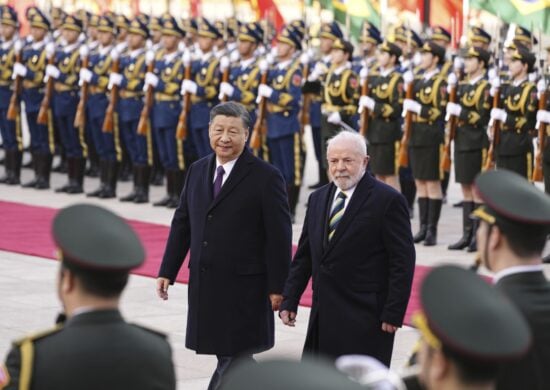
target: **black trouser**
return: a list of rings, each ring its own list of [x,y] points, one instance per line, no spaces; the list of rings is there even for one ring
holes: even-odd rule
[[[216,390],[220,387],[223,377],[228,370],[237,362],[237,363],[249,361],[254,361],[252,355],[225,356],[222,355],[216,355],[218,360],[217,366],[213,374],[208,387],[208,390]]]

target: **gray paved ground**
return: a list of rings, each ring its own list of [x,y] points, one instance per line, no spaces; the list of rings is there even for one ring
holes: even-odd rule
[[[57,266],[55,261],[0,251],[0,295],[2,303],[0,307],[0,358],[6,353],[12,340],[35,330],[50,327],[60,308],[55,291],[55,281]],[[168,333],[174,350],[179,389],[200,390],[206,389],[209,378],[215,366],[215,357],[197,355],[185,348],[185,332],[187,285],[179,284],[171,289],[169,301],[163,302],[156,298],[154,279],[133,276],[123,298],[122,310],[127,319]],[[75,196],[56,194],[52,191],[40,191],[28,190],[18,187],[0,186],[0,200],[5,200],[58,208],[77,202],[83,201],[101,204],[128,218],[168,225],[173,211],[151,206],[122,203],[117,200],[95,201],[80,195]],[[472,262],[473,256],[464,252],[451,252],[446,249],[447,245],[459,238],[461,227],[461,210],[449,206],[460,199],[460,188],[452,182],[449,192],[448,204],[444,206],[440,223],[439,246],[428,248],[417,246],[417,264],[431,265],[453,263],[466,266]],[[303,307],[299,313],[297,327],[289,328],[277,324],[275,349],[257,356],[260,359],[275,356],[298,358],[304,341],[309,310]],[[398,331],[394,351],[391,369],[400,370],[417,338],[416,330],[406,327]],[[304,205],[309,191],[303,190],[294,229],[294,243],[298,240],[305,209]],[[309,152],[307,162],[304,188],[316,181],[316,169]],[[152,187],[151,197],[153,201],[162,197],[164,193],[161,187]],[[53,188],[64,183],[65,176],[54,174],[52,180]],[[85,185],[87,191],[97,188],[97,179],[87,179]],[[119,186],[119,195],[123,195],[130,191],[130,185],[125,183]],[[23,172],[23,181],[31,178],[31,172],[27,168]],[[415,218],[412,223],[414,232],[417,228],[418,222]],[[0,214],[0,224],[9,223]]]

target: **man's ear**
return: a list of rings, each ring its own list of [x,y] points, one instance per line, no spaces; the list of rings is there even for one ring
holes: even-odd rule
[[[431,362],[432,366],[430,372],[432,379],[437,381],[436,383],[441,381],[443,378],[447,377],[451,368],[451,363],[449,359],[445,356],[441,350],[438,349],[433,351],[432,359]]]
[[[494,250],[502,246],[504,237],[502,233],[497,225],[493,225],[490,232],[488,242],[489,249]]]
[[[60,287],[61,291],[65,294],[72,292],[75,288],[75,278],[73,273],[69,270],[65,268],[61,268],[60,282],[61,286]]]

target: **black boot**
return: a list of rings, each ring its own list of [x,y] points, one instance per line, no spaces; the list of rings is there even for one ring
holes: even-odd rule
[[[441,185],[443,196],[442,203],[446,203],[448,186],[449,186],[450,176],[450,172],[446,171],[445,170],[443,180],[441,181]]]
[[[479,226],[479,220],[475,218],[472,221],[472,236],[467,249],[467,252],[471,253],[472,252],[476,252],[477,250],[477,238],[476,236],[477,230]],[[479,207],[480,207],[484,204],[479,203],[475,203],[472,212]]]
[[[328,179],[326,170],[321,163],[318,164],[319,174],[319,179],[318,183],[315,184],[308,187],[310,189],[317,189],[327,184],[328,184]]]
[[[32,155],[31,164],[35,174],[35,177],[31,181],[21,185],[24,188],[34,188],[36,185],[39,174],[38,173],[38,153],[33,152],[31,155]]]
[[[59,155],[60,157],[60,161],[58,165],[52,169],[53,172],[62,173],[67,173],[68,171],[68,162],[63,149]]]
[[[418,198],[419,215],[420,223],[420,229],[416,235],[413,238],[414,243],[418,243],[422,241],[426,238],[427,231],[428,217],[428,198],[427,197],[423,198]]]
[[[134,199],[134,203],[148,203],[149,199],[149,195],[150,175],[151,170],[150,166],[146,165],[140,165],[137,170],[138,176],[136,195]]]
[[[105,199],[116,198],[116,191],[118,176],[119,163],[116,160],[114,161],[105,161],[106,169],[106,179],[104,188],[103,192],[99,196],[100,198]]]
[[[165,207],[171,208],[175,208],[179,205],[179,201],[181,193],[183,188],[185,177],[185,171],[179,170],[175,170],[173,173],[174,178],[173,191],[172,196],[170,202]]]
[[[0,178],[0,183],[3,184],[7,183],[12,177],[13,175],[13,169],[11,165],[10,156],[10,150],[5,150],[4,159],[5,171],[5,175]]]
[[[122,182],[128,182],[135,171],[133,169],[132,164],[129,159],[127,155],[127,153],[123,153],[122,161],[121,162],[119,168],[119,180]]]
[[[170,202],[173,196],[174,188],[174,171],[172,170],[167,170],[166,173],[166,195],[160,200],[154,203],[153,202],[153,206],[167,206]],[[154,177],[154,174],[150,175]]]
[[[442,206],[442,199],[429,199],[428,208],[428,224],[426,236],[424,242],[424,246],[435,246],[437,243],[437,228]]]
[[[83,193],[83,184],[86,166],[86,159],[82,157],[78,158],[74,158],[73,161],[74,166],[73,167],[73,179],[71,187],[67,191],[68,194],[78,194]]]
[[[89,167],[85,171],[85,175],[89,177],[93,177],[94,178],[100,176],[101,172],[101,162],[98,155],[94,145],[91,141],[87,144],[89,145],[88,152]]]
[[[416,188],[414,180],[401,180],[401,176],[400,178],[401,192],[407,201],[409,212],[409,216],[411,219],[414,218],[414,202],[416,195]]]
[[[155,165],[153,166],[150,180],[150,184],[156,186],[160,186],[164,185],[164,178],[165,174],[168,175],[168,171],[165,172],[164,168],[160,165],[160,162],[155,161]]]
[[[292,224],[295,220],[295,212],[298,201],[300,188],[299,186],[292,185],[288,185],[287,188],[287,193]]]
[[[55,189],[56,194],[57,193],[66,193],[75,183],[74,174],[75,176],[75,158],[69,157],[67,157],[67,170],[68,182],[64,185]],[[55,173],[55,169],[54,167],[54,171]]]
[[[133,202],[136,196],[137,192],[138,175],[137,172],[138,167],[134,165],[133,172],[133,188],[131,192],[127,195],[125,196],[120,198],[120,201],[125,202]],[[121,169],[120,175],[124,174],[123,173],[124,165],[121,165],[120,169]],[[119,180],[123,181],[121,178]]]
[[[38,161],[39,162],[38,167],[38,176],[36,184],[35,189],[41,190],[50,189],[50,178],[52,167],[53,155],[49,154],[41,154],[37,155]]]
[[[473,222],[469,215],[473,212],[474,203],[471,201],[464,201],[463,206],[463,235],[460,240],[453,244],[448,246],[448,250],[461,250],[465,248],[470,244],[472,237]]]
[[[11,180],[6,182],[6,184],[11,185],[16,185],[20,184],[20,178],[22,159],[22,154],[19,150],[15,150],[11,152],[13,153],[12,157],[12,165],[13,163],[12,170],[13,174]]]
[[[108,168],[107,163],[109,163],[105,160],[101,160],[99,161],[100,171],[100,183],[99,187],[95,190],[91,192],[86,194],[87,197],[100,197],[100,196],[104,191],[107,184],[107,177],[108,173],[107,170]]]

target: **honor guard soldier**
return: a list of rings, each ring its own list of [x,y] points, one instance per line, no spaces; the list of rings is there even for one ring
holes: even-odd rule
[[[459,241],[449,246],[449,250],[460,250],[468,247],[468,252],[476,251],[476,240],[475,236],[478,223],[470,217],[474,209],[480,206],[482,201],[473,190],[474,179],[482,170],[485,165],[489,143],[486,130],[489,120],[492,101],[490,94],[490,85],[485,76],[490,57],[490,53],[480,47],[469,47],[464,60],[466,79],[460,82],[458,86],[452,85],[449,78],[449,86],[457,88],[456,95],[456,103],[449,102],[446,107],[447,121],[453,116],[457,122],[454,137],[454,162],[455,179],[461,186],[463,198],[463,235]]]
[[[117,31],[116,38],[116,43],[117,41],[116,47],[118,52],[122,55],[126,52],[128,45],[127,40],[128,34],[128,30],[130,26],[130,20],[125,16],[121,14],[115,15],[115,23]]]
[[[83,182],[87,153],[87,146],[85,142],[85,130],[83,125],[78,130],[74,125],[79,96],[79,73],[80,67],[79,36],[82,31],[82,21],[73,16],[68,15],[61,26],[62,36],[66,44],[58,48],[55,53],[53,64],[47,64],[45,76],[54,79],[54,89],[52,105],[49,109],[50,113],[58,128],[61,141],[68,162],[68,183],[55,191],[71,194],[83,193]]]
[[[258,65],[258,60],[255,53],[263,38],[263,33],[254,22],[241,25],[238,36],[237,47],[240,60],[234,64],[223,63],[221,67],[230,66],[228,82],[221,82],[220,87],[220,100],[226,99],[241,103],[247,110],[250,116],[250,123],[254,124],[256,121],[256,106],[255,102],[260,81],[260,71]],[[227,59],[221,61],[226,63]]]
[[[122,218],[103,208],[91,205],[79,204],[59,210],[53,221],[52,229],[60,260],[57,289],[67,320],[50,329],[23,338],[14,342],[6,360],[5,366],[0,366],[0,389],[8,390],[27,389],[88,390],[101,388],[106,390],[123,389],[143,390],[148,389],[176,390],[175,375],[171,349],[165,335],[141,326],[128,323],[124,320],[119,310],[120,297],[127,283],[130,271],[142,265],[145,259],[144,249],[136,233]]]
[[[25,105],[25,112],[30,134],[32,159],[35,176],[30,182],[23,184],[23,187],[41,189],[47,189],[50,185],[50,177],[53,154],[55,150],[53,128],[53,124],[43,125],[37,123],[38,114],[44,95],[44,76],[47,63],[46,54],[46,37],[50,27],[50,23],[44,14],[34,7],[34,11],[28,13],[32,42],[25,46],[22,53],[22,63],[14,63],[13,74],[23,78],[21,97]]]
[[[195,46],[196,42],[197,35],[198,29],[197,19],[195,18],[182,19],[182,25],[185,32],[185,40],[184,40],[187,51],[188,49],[193,54],[196,48]]]
[[[322,151],[323,145],[321,139],[321,112],[322,96],[321,94],[322,84],[331,65],[331,53],[335,39],[343,39],[343,34],[337,22],[322,24],[319,35],[320,44],[319,48],[321,57],[317,60],[308,63],[310,71],[308,78],[303,87],[303,94],[311,94],[311,99],[309,116],[316,159],[318,164],[319,182],[309,187],[311,189],[317,189],[328,183],[328,178]],[[303,54],[308,55],[308,53]]]
[[[220,78],[219,69],[219,62],[214,53],[214,45],[217,39],[224,36],[212,23],[203,18],[198,27],[198,45],[201,53],[200,58],[192,62],[191,80],[183,80],[181,91],[183,96],[187,93],[191,94],[191,109],[189,113],[189,128],[190,132],[189,136],[197,154],[198,159],[204,157],[212,152],[210,145],[208,132],[209,118],[209,112],[218,102]]]
[[[294,216],[299,194],[299,190],[301,183],[301,145],[300,124],[298,118],[302,94],[302,73],[300,63],[294,60],[295,52],[301,50],[301,41],[296,31],[286,26],[277,37],[277,61],[268,72],[268,84],[259,84],[258,95],[267,99],[267,144],[269,151],[270,162],[280,170],[286,181],[290,210]]]
[[[525,28],[520,26],[516,26],[513,35],[513,43],[517,45],[521,45],[525,47],[529,51],[533,50],[533,45],[536,45],[538,42],[537,38],[535,38],[531,32]]]
[[[397,158],[401,136],[401,120],[402,106],[404,97],[403,78],[396,68],[402,52],[398,46],[390,42],[386,41],[378,47],[378,59],[379,69],[367,77],[369,96],[361,96],[359,103],[360,110],[368,109],[368,128],[366,135],[369,144],[370,168],[372,173],[380,180],[390,185],[399,191],[398,168]]]
[[[149,199],[149,183],[152,161],[152,135],[149,130],[144,134],[138,134],[137,130],[140,116],[143,108],[143,89],[146,70],[145,57],[145,43],[149,36],[147,26],[137,19],[133,19],[128,30],[128,48],[125,54],[120,57],[120,73],[110,73],[109,85],[118,85],[120,89],[117,109],[119,130],[133,167],[133,189],[130,194],[119,199],[124,202],[147,203]]]
[[[419,376],[404,378],[407,389],[421,388],[431,390],[451,388],[458,389],[472,388],[481,389],[494,389],[499,370],[508,362],[512,364],[524,357],[532,343],[532,336],[528,325],[519,310],[506,298],[473,272],[455,266],[447,265],[436,268],[427,275],[422,284],[420,291],[422,310],[413,316],[413,323],[421,334],[418,354],[419,366]]]
[[[150,41],[151,46],[149,50],[156,52],[162,48],[162,30],[163,24],[161,18],[152,16],[149,21]]]
[[[173,17],[162,20],[161,38],[163,49],[157,53],[154,62],[154,72],[146,74],[145,81],[146,90],[150,85],[154,90],[154,103],[152,113],[154,120],[153,130],[158,148],[159,156],[162,166],[166,172],[166,187],[167,193],[165,197],[153,205],[158,206],[165,206],[171,208],[177,207],[179,200],[179,196],[183,187],[184,173],[186,165],[182,140],[176,138],[176,130],[181,110],[181,100],[180,89],[184,74],[181,54],[178,50],[179,43],[185,34]]]
[[[64,19],[67,15],[67,14],[62,8],[58,7],[54,7],[51,11],[52,31],[52,36],[55,44],[62,44],[62,26]]]
[[[353,62],[352,69],[358,74],[363,68],[367,68],[369,70],[375,70],[378,65],[376,63],[378,58],[377,53],[377,48],[383,41],[380,31],[373,25],[366,21],[363,23],[362,32],[360,38],[360,56],[356,57]]]
[[[18,76],[13,77],[13,67],[17,58],[21,53],[23,42],[19,41],[16,34],[19,24],[16,11],[11,6],[2,6],[0,10],[1,36],[2,40],[0,44],[0,132],[3,144],[5,158],[4,162],[5,166],[5,176],[0,178],[0,183],[15,185],[20,183],[20,175],[23,145],[22,143],[21,120],[20,110],[21,110],[19,91],[15,91],[12,87],[12,79]],[[8,118],[8,114],[10,110],[15,114],[13,118]]]
[[[231,18],[230,20],[224,22],[224,21],[219,20],[215,22],[215,26],[218,31],[222,34],[222,37],[217,39],[214,47],[216,57],[220,60],[223,56],[229,56],[236,48],[236,34],[239,31],[234,29],[235,26],[230,23]],[[237,21],[233,19],[235,22]]]
[[[402,26],[398,26],[395,30],[389,41],[398,45],[401,49],[403,54],[400,63],[399,71],[404,74],[407,70],[411,70],[415,76],[423,70],[419,65],[420,63],[420,57],[419,50],[423,45],[423,41],[415,31],[411,29]]]
[[[550,143],[548,139],[550,136],[550,88],[550,75],[548,72],[550,62],[550,46],[546,50],[546,60],[544,69],[541,69],[542,77],[537,84],[537,88],[539,100],[540,102],[542,99],[542,94],[546,94],[546,107],[542,110],[538,110],[537,115],[537,129],[539,138],[537,143],[539,148],[538,154],[542,146],[542,167],[545,192],[550,195]],[[540,126],[545,126],[545,129],[540,129]],[[546,133],[540,133],[546,129]],[[542,140],[540,139],[541,135],[544,136]]]
[[[108,199],[116,197],[116,192],[119,164],[122,159],[118,126],[114,126],[114,132],[103,132],[103,125],[108,104],[107,89],[109,81],[109,75],[112,65],[113,59],[110,55],[114,48],[116,28],[112,19],[102,15],[99,20],[97,29],[99,46],[89,56],[88,67],[80,70],[80,81],[88,83],[89,87],[87,102],[86,116],[92,137],[92,141],[99,156],[100,168],[100,184],[99,188],[87,194],[88,196]]]
[[[440,72],[440,66],[444,63],[445,53],[444,48],[428,40],[421,48],[421,64],[422,74],[411,81],[410,73],[404,76],[406,83],[413,82],[413,99],[405,99],[403,106],[404,112],[410,112],[414,114],[410,134],[410,161],[413,175],[417,189],[420,218],[420,230],[414,237],[415,243],[424,241],[424,246],[432,246],[437,244],[437,227],[442,205],[442,193],[441,182],[443,175],[440,165],[441,155],[443,150],[444,134],[441,130],[444,119],[447,100],[447,84],[444,77]]]
[[[96,14],[90,14],[87,25],[87,45],[90,50],[91,51],[95,50],[99,45],[98,34],[98,29],[97,31],[100,16]]]
[[[528,80],[528,74],[534,70],[535,56],[523,47],[519,46],[512,56],[509,68],[510,83],[504,88],[500,90],[501,96],[502,108],[492,108],[491,113],[491,122],[499,121],[501,125],[501,131],[497,134],[498,142],[495,149],[496,157],[496,165],[498,169],[507,169],[515,172],[531,180],[533,164],[533,148],[531,132],[535,129],[538,103],[536,86]]]
[[[471,27],[471,28],[468,34],[468,45],[474,47],[479,47],[487,51],[489,51],[490,46],[492,39],[491,35],[481,28],[479,27]]]

